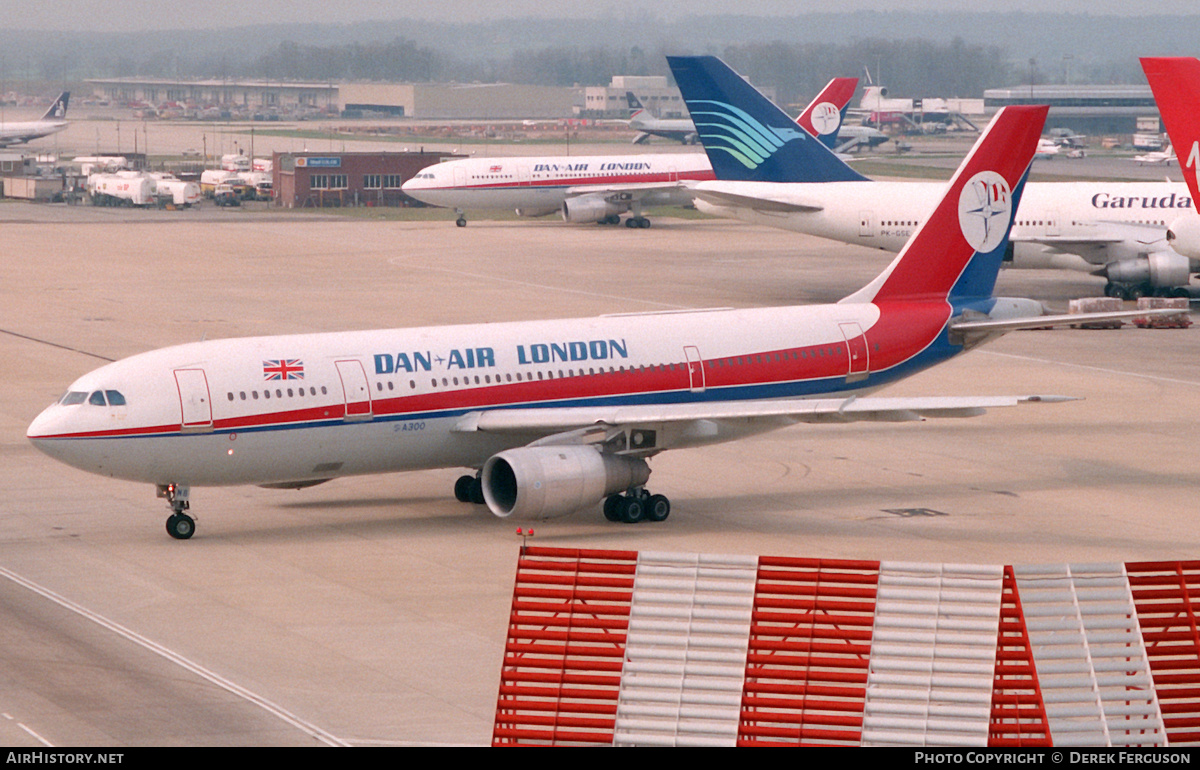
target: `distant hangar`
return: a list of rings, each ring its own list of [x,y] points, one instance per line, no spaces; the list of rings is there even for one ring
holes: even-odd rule
[[[89,80],[96,97],[117,103],[138,103],[155,107],[165,104],[185,104],[200,108],[218,107],[233,112],[291,113],[309,111],[371,113],[422,119],[554,119],[575,116],[584,106],[584,89],[506,84],[479,84],[313,83],[246,80],[182,80],[117,78]]]

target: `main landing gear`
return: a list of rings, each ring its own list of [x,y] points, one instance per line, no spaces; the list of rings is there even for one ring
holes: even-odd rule
[[[660,494],[651,494],[643,488],[623,494],[614,494],[604,500],[604,516],[608,521],[635,524],[645,521],[660,522],[668,518],[671,506],[668,498]]]
[[[478,504],[484,504],[485,501],[482,490],[482,484],[479,476],[463,475],[456,481],[455,488],[455,497],[460,502]]]
[[[1110,282],[1105,285],[1105,295],[1124,300],[1136,300],[1142,297],[1157,297],[1190,298],[1190,293],[1187,288],[1182,286],[1172,287],[1154,287],[1148,283],[1136,284],[1125,284]]]
[[[643,216],[639,215],[629,216],[625,221],[625,225],[630,228],[640,228],[645,229],[651,226],[650,220]]]
[[[166,522],[166,530],[173,539],[184,540],[191,538],[195,531],[195,520],[185,512],[190,508],[189,495],[189,488],[174,484],[158,485],[157,492],[158,496],[167,500],[172,512]]]

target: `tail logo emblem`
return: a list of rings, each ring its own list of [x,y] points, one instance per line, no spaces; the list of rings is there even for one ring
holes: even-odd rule
[[[748,169],[754,170],[787,143],[794,140],[805,140],[809,136],[796,128],[775,128],[764,124],[745,111],[727,103],[708,100],[698,100],[694,103],[697,107],[704,105],[715,109],[708,111],[691,110],[693,120],[708,150],[726,153]]]
[[[811,114],[812,125],[819,135],[824,136],[837,131],[841,123],[841,112],[836,106],[829,102],[821,102],[814,107]]]
[[[967,242],[977,253],[989,253],[998,247],[1007,233],[1012,213],[1012,192],[1006,180],[999,174],[993,171],[984,171],[975,175],[965,184],[960,195],[958,208],[960,229]]]

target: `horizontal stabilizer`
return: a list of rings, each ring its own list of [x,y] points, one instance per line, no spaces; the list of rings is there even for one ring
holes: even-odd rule
[[[1130,321],[1141,318],[1161,318],[1188,314],[1187,310],[1171,308],[1159,308],[1142,310],[1063,314],[1004,319],[963,320],[951,321],[948,328],[952,340],[968,349],[985,341],[1012,331],[1090,325],[1115,321]]]

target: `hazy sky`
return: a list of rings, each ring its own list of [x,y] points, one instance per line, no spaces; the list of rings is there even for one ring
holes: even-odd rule
[[[1197,14],[1200,10],[1196,0],[1156,0],[1153,4],[1116,0],[899,0],[807,0],[801,4],[791,0],[594,0],[584,2],[540,0],[403,0],[354,0],[340,3],[323,0],[0,0],[0,18],[8,29],[52,29],[104,31],[227,27],[279,22],[292,23],[314,22],[329,23],[408,18],[444,19],[453,21],[522,16],[605,18],[651,13],[664,18],[676,18],[685,14],[709,14],[792,15],[806,11],[889,10],[1030,11],[1130,15]]]

